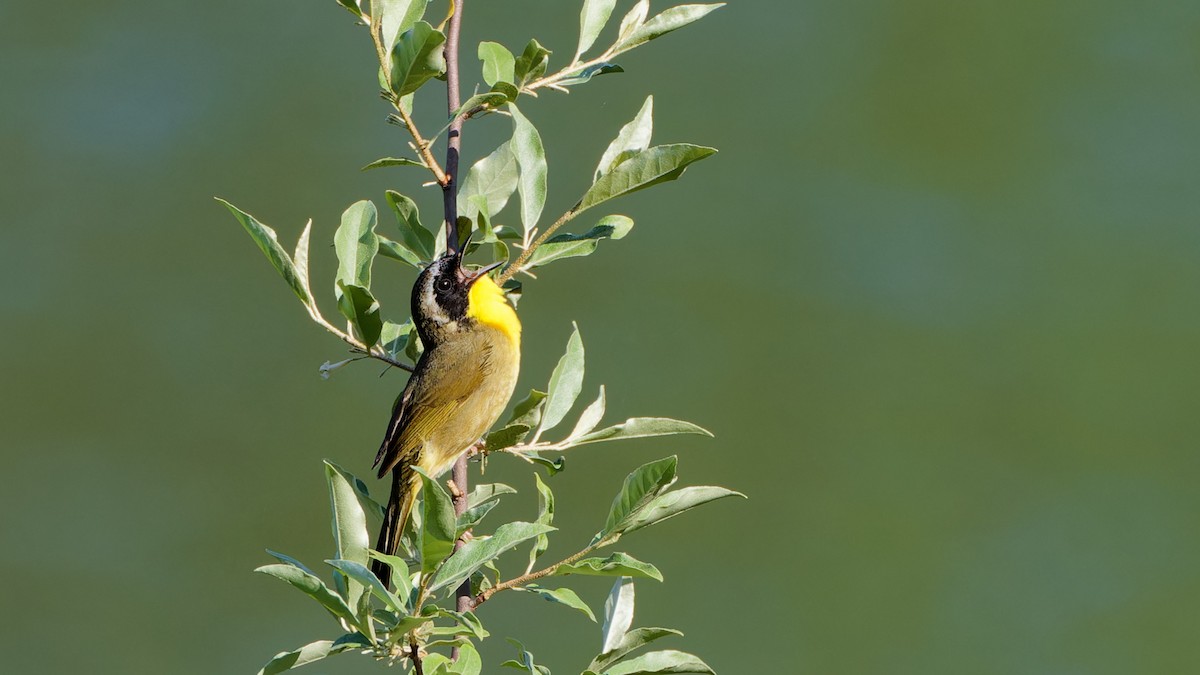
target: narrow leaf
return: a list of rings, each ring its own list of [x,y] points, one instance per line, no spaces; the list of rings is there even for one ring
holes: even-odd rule
[[[421,567],[422,573],[431,573],[453,552],[455,539],[457,535],[456,518],[451,498],[441,484],[417,467],[422,481],[422,498]]]
[[[744,494],[721,487],[711,486],[691,486],[668,492],[657,497],[636,515],[624,532],[630,532],[663,521],[690,509],[725,497],[736,496],[745,498]]]
[[[585,83],[591,80],[594,76],[612,73],[620,73],[625,71],[622,67],[614,63],[602,62],[603,63],[594,64],[580,70],[574,74],[563,78],[557,81],[558,86],[572,86]]]
[[[612,535],[622,533],[638,513],[660,494],[675,480],[677,463],[675,455],[648,463],[636,469],[625,478],[622,488],[612,503],[609,514],[603,529],[595,537],[593,541],[602,541]]]
[[[474,507],[489,501],[497,500],[501,496],[505,494],[514,494],[518,491],[506,484],[498,483],[477,485],[468,496],[468,507]]]
[[[578,61],[580,56],[592,46],[609,19],[617,0],[584,0],[583,6],[580,17],[580,36],[576,52],[573,61]]]
[[[352,624],[357,623],[354,614],[344,599],[328,587],[323,581],[313,574],[290,564],[270,564],[258,568],[253,571],[272,576],[286,582],[310,596],[335,616]]]
[[[507,425],[522,424],[529,427],[535,427],[540,423],[542,411],[544,407],[547,393],[532,389],[527,397],[515,405],[512,415]]]
[[[527,232],[536,225],[541,214],[546,200],[548,168],[541,137],[535,127],[520,111],[514,103],[509,103],[509,110],[513,119],[514,130],[510,146],[520,169],[518,188],[521,200],[521,218],[524,228]]]
[[[282,553],[266,549],[268,554],[284,563],[294,566],[310,574],[315,576],[314,572],[300,561],[297,559]]]
[[[536,523],[548,526],[552,524],[555,510],[555,502],[553,493],[548,485],[546,485],[539,475],[535,472],[536,487],[539,497],[539,511]],[[549,541],[547,534],[540,534],[536,539],[535,543],[530,552],[527,573],[532,570],[534,563],[548,548]]]
[[[724,2],[715,4],[696,4],[675,6],[665,10],[642,24],[627,35],[622,37],[615,46],[614,54],[618,54],[632,49],[638,46],[691,23],[724,5]]]
[[[372,549],[367,552],[370,558],[381,561],[391,568],[393,584],[397,590],[398,597],[402,598],[406,596],[412,589],[413,584],[409,574],[409,569],[408,562],[399,556],[395,555],[384,554]]]
[[[465,544],[439,568],[429,590],[434,591],[447,587],[455,587],[486,563],[498,557],[503,553],[539,535],[554,529],[548,526],[519,521],[501,525],[491,537],[478,536]]]
[[[587,433],[570,441],[572,446],[597,442],[678,434],[697,434],[711,437],[712,433],[699,426],[688,422],[668,418],[640,417],[628,419],[623,423]]]
[[[331,509],[333,514],[332,527],[335,544],[335,558],[366,565],[368,560],[367,552],[369,544],[365,515],[351,482],[351,476],[338,466],[326,461],[325,466],[330,495]],[[344,576],[346,592],[345,597],[348,606],[356,608],[363,589],[361,583]]]
[[[217,198],[217,201],[226,206],[251,237],[272,265],[303,303],[311,308],[313,300],[305,282],[298,272],[296,266],[278,241],[278,237],[275,231],[223,199]]]
[[[616,137],[605,150],[594,173],[594,180],[599,180],[601,176],[607,173],[622,159],[628,158],[631,154],[648,148],[652,136],[653,126],[653,96],[648,96],[640,109],[633,119],[621,128]]]
[[[547,69],[550,51],[545,48],[535,40],[531,40],[527,45],[520,56],[515,59],[513,83],[520,88],[544,75]]]
[[[527,435],[530,430],[529,426],[522,424],[510,424],[496,431],[489,433],[485,439],[485,446],[489,452],[502,450],[517,444]]]
[[[479,44],[478,51],[478,57],[482,62],[482,75],[484,80],[490,87],[499,82],[513,83],[515,79],[514,74],[515,58],[509,50],[499,43],[484,41]]]
[[[293,258],[297,278],[304,290],[306,297],[313,298],[309,274],[309,243],[312,221],[309,219],[297,242]],[[315,309],[310,306],[310,314]]]
[[[634,584],[631,577],[621,577],[616,580],[605,602],[601,653],[613,650],[624,637],[632,623],[634,611],[635,597]]]
[[[588,670],[601,672],[633,651],[649,643],[667,636],[683,636],[681,632],[673,629],[654,627],[632,629],[610,650],[599,655],[588,665]]]
[[[688,144],[671,144],[652,147],[634,154],[614,167],[607,173],[594,182],[581,200],[577,211],[581,211],[611,199],[649,187],[659,183],[674,180],[681,176],[688,165],[714,154],[716,149]]]
[[[275,675],[325,658],[330,655],[334,642],[327,640],[313,642],[293,651],[279,653],[258,671],[258,675]]]
[[[590,230],[580,235],[564,233],[555,235],[534,250],[526,266],[528,268],[538,267],[560,259],[590,255],[597,247],[601,239],[621,239],[633,226],[633,220],[624,215],[611,215],[603,218]]]
[[[372,572],[362,564],[350,560],[325,560],[325,562],[359,583],[382,601],[390,610],[400,613],[407,613],[407,608],[402,600],[386,588]]]
[[[654,565],[640,561],[625,553],[617,552],[604,558],[594,557],[581,560],[574,563],[560,566],[554,573],[558,576],[566,576],[572,574],[577,574],[591,576],[628,576],[654,579],[658,581],[663,581],[662,573]]]
[[[529,584],[523,587],[519,587],[516,589],[536,594],[548,601],[562,604],[582,612],[592,621],[596,621],[595,615],[585,602],[570,588],[547,589],[536,584]]]
[[[618,32],[618,43],[629,36],[644,23],[649,11],[649,0],[639,0],[627,13],[623,18],[620,24]]]
[[[715,675],[711,668],[696,656],[686,653],[673,650],[663,650],[645,654],[616,664],[604,671],[605,675],[665,675],[670,674]]]
[[[603,385],[601,385],[598,397],[583,412],[580,416],[568,438],[575,438],[583,435],[593,430],[602,418],[605,411],[605,390]]]
[[[573,405],[581,390],[585,367],[584,349],[577,325],[576,324],[568,341],[566,350],[553,371],[549,384],[545,407],[538,433],[548,431],[561,422]]]
[[[362,171],[379,168],[401,166],[407,166],[425,168],[424,164],[418,161],[406,158],[386,157],[375,160],[361,168]]]

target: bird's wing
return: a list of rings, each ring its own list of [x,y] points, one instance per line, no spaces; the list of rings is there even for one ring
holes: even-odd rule
[[[400,462],[415,463],[420,446],[439,427],[451,419],[480,384],[484,374],[480,368],[465,368],[460,364],[450,364],[451,368],[432,370],[414,376],[395,404],[387,432],[375,459],[375,465],[379,467],[378,475],[382,477]]]

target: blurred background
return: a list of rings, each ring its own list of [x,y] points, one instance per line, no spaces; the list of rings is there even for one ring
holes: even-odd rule
[[[637,464],[678,452],[682,484],[722,484],[748,493],[626,538],[625,549],[663,569],[667,583],[639,583],[636,625],[676,626],[687,637],[661,645],[696,652],[721,673],[1172,673],[1200,671],[1200,540],[1196,537],[1200,375],[1200,190],[1200,5],[1194,2],[961,2],[732,2],[728,8],[619,59],[627,72],[521,106],[543,134],[551,168],[548,218],[572,204],[611,137],[654,93],[655,141],[712,144],[722,151],[677,182],[611,204],[638,222],[631,235],[588,258],[558,262],[525,286],[523,390],[543,384],[577,320],[589,355],[584,400],[606,384],[611,422],[635,415],[672,415],[710,427],[717,435],[580,447],[553,481],[562,531],[548,555],[566,555],[592,534],[624,475]],[[0,492],[0,670],[13,673],[252,673],[274,653],[338,633],[314,603],[275,580],[251,573],[272,547],[317,565],[331,552],[322,457],[366,476],[403,375],[360,363],[321,381],[316,366],[345,356],[341,343],[317,328],[236,222],[211,197],[224,196],[275,228],[289,246],[313,217],[314,287],[332,316],[333,232],[344,207],[393,187],[418,198],[426,223],[435,222],[440,198],[414,169],[358,170],[375,157],[404,153],[405,132],[385,124],[368,37],[335,2],[117,2],[0,4],[0,439],[5,477]],[[515,593],[480,610],[495,636],[516,636],[557,673],[579,672],[599,646],[599,629],[577,613]],[[516,49],[535,36],[563,63],[576,44],[578,2],[467,3],[463,46],[466,89],[480,81],[474,45],[487,38]],[[537,502],[526,466],[503,456],[489,463],[487,477],[520,487],[501,515],[532,519]],[[382,258],[375,275],[385,313],[403,319],[412,273]],[[467,124],[466,161],[490,152],[510,131],[508,120],[497,115]],[[302,672],[380,673],[371,660],[343,655]],[[439,127],[441,101],[430,91],[416,103],[424,128]],[[584,578],[580,592],[599,611],[609,582]],[[512,651],[496,639],[484,653],[489,673]]]

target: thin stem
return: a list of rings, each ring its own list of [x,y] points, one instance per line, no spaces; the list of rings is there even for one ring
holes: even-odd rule
[[[327,321],[314,306],[309,312],[312,319],[331,333],[335,335],[359,352],[369,357],[374,358],[411,373],[415,369],[411,365],[398,361],[391,357],[379,346],[375,346],[368,349],[366,345],[347,333],[340,330]]]
[[[414,665],[414,671],[415,675],[424,675],[423,670],[423,666],[419,651],[419,646],[415,640],[414,640],[409,643],[410,651],[409,656]]]
[[[504,269],[502,273],[496,278],[496,283],[501,285],[521,270],[536,249],[556,232],[559,228],[582,212],[577,204],[565,213],[556,221],[536,238],[530,245],[526,247],[518,258]]]
[[[572,76],[585,69],[603,63],[614,56],[612,47],[597,57],[585,62],[571,64],[562,70],[529,83],[521,90],[526,93],[532,93],[535,89],[546,87],[566,92],[566,87],[561,87],[557,83]]]
[[[413,139],[416,149],[425,165],[430,169],[439,185],[445,186],[447,182],[447,176],[430,151],[431,142],[425,140],[420,133],[410,115],[404,108],[399,97],[394,92],[386,91],[386,97],[396,110]],[[381,13],[373,9],[372,17],[368,17],[368,28],[375,46],[377,57],[386,82],[391,82],[391,60],[382,39],[382,23],[373,18]]]
[[[521,586],[553,574],[562,566],[576,562],[600,547],[605,542],[597,542],[563,560],[543,569],[525,574],[485,590],[471,600],[468,608],[472,609],[485,602],[495,593]]]

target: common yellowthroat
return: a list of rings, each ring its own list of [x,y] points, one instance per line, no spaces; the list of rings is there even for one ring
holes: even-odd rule
[[[375,549],[383,553],[394,554],[422,483],[412,467],[416,465],[432,477],[442,474],[496,421],[510,399],[519,372],[521,324],[500,287],[487,274],[500,263],[471,272],[463,268],[461,249],[437,258],[416,278],[411,297],[412,315],[424,349],[406,386],[394,406],[386,433],[374,462],[380,478],[392,472],[391,493]],[[390,567],[375,560],[372,570],[386,586],[390,584]]]

